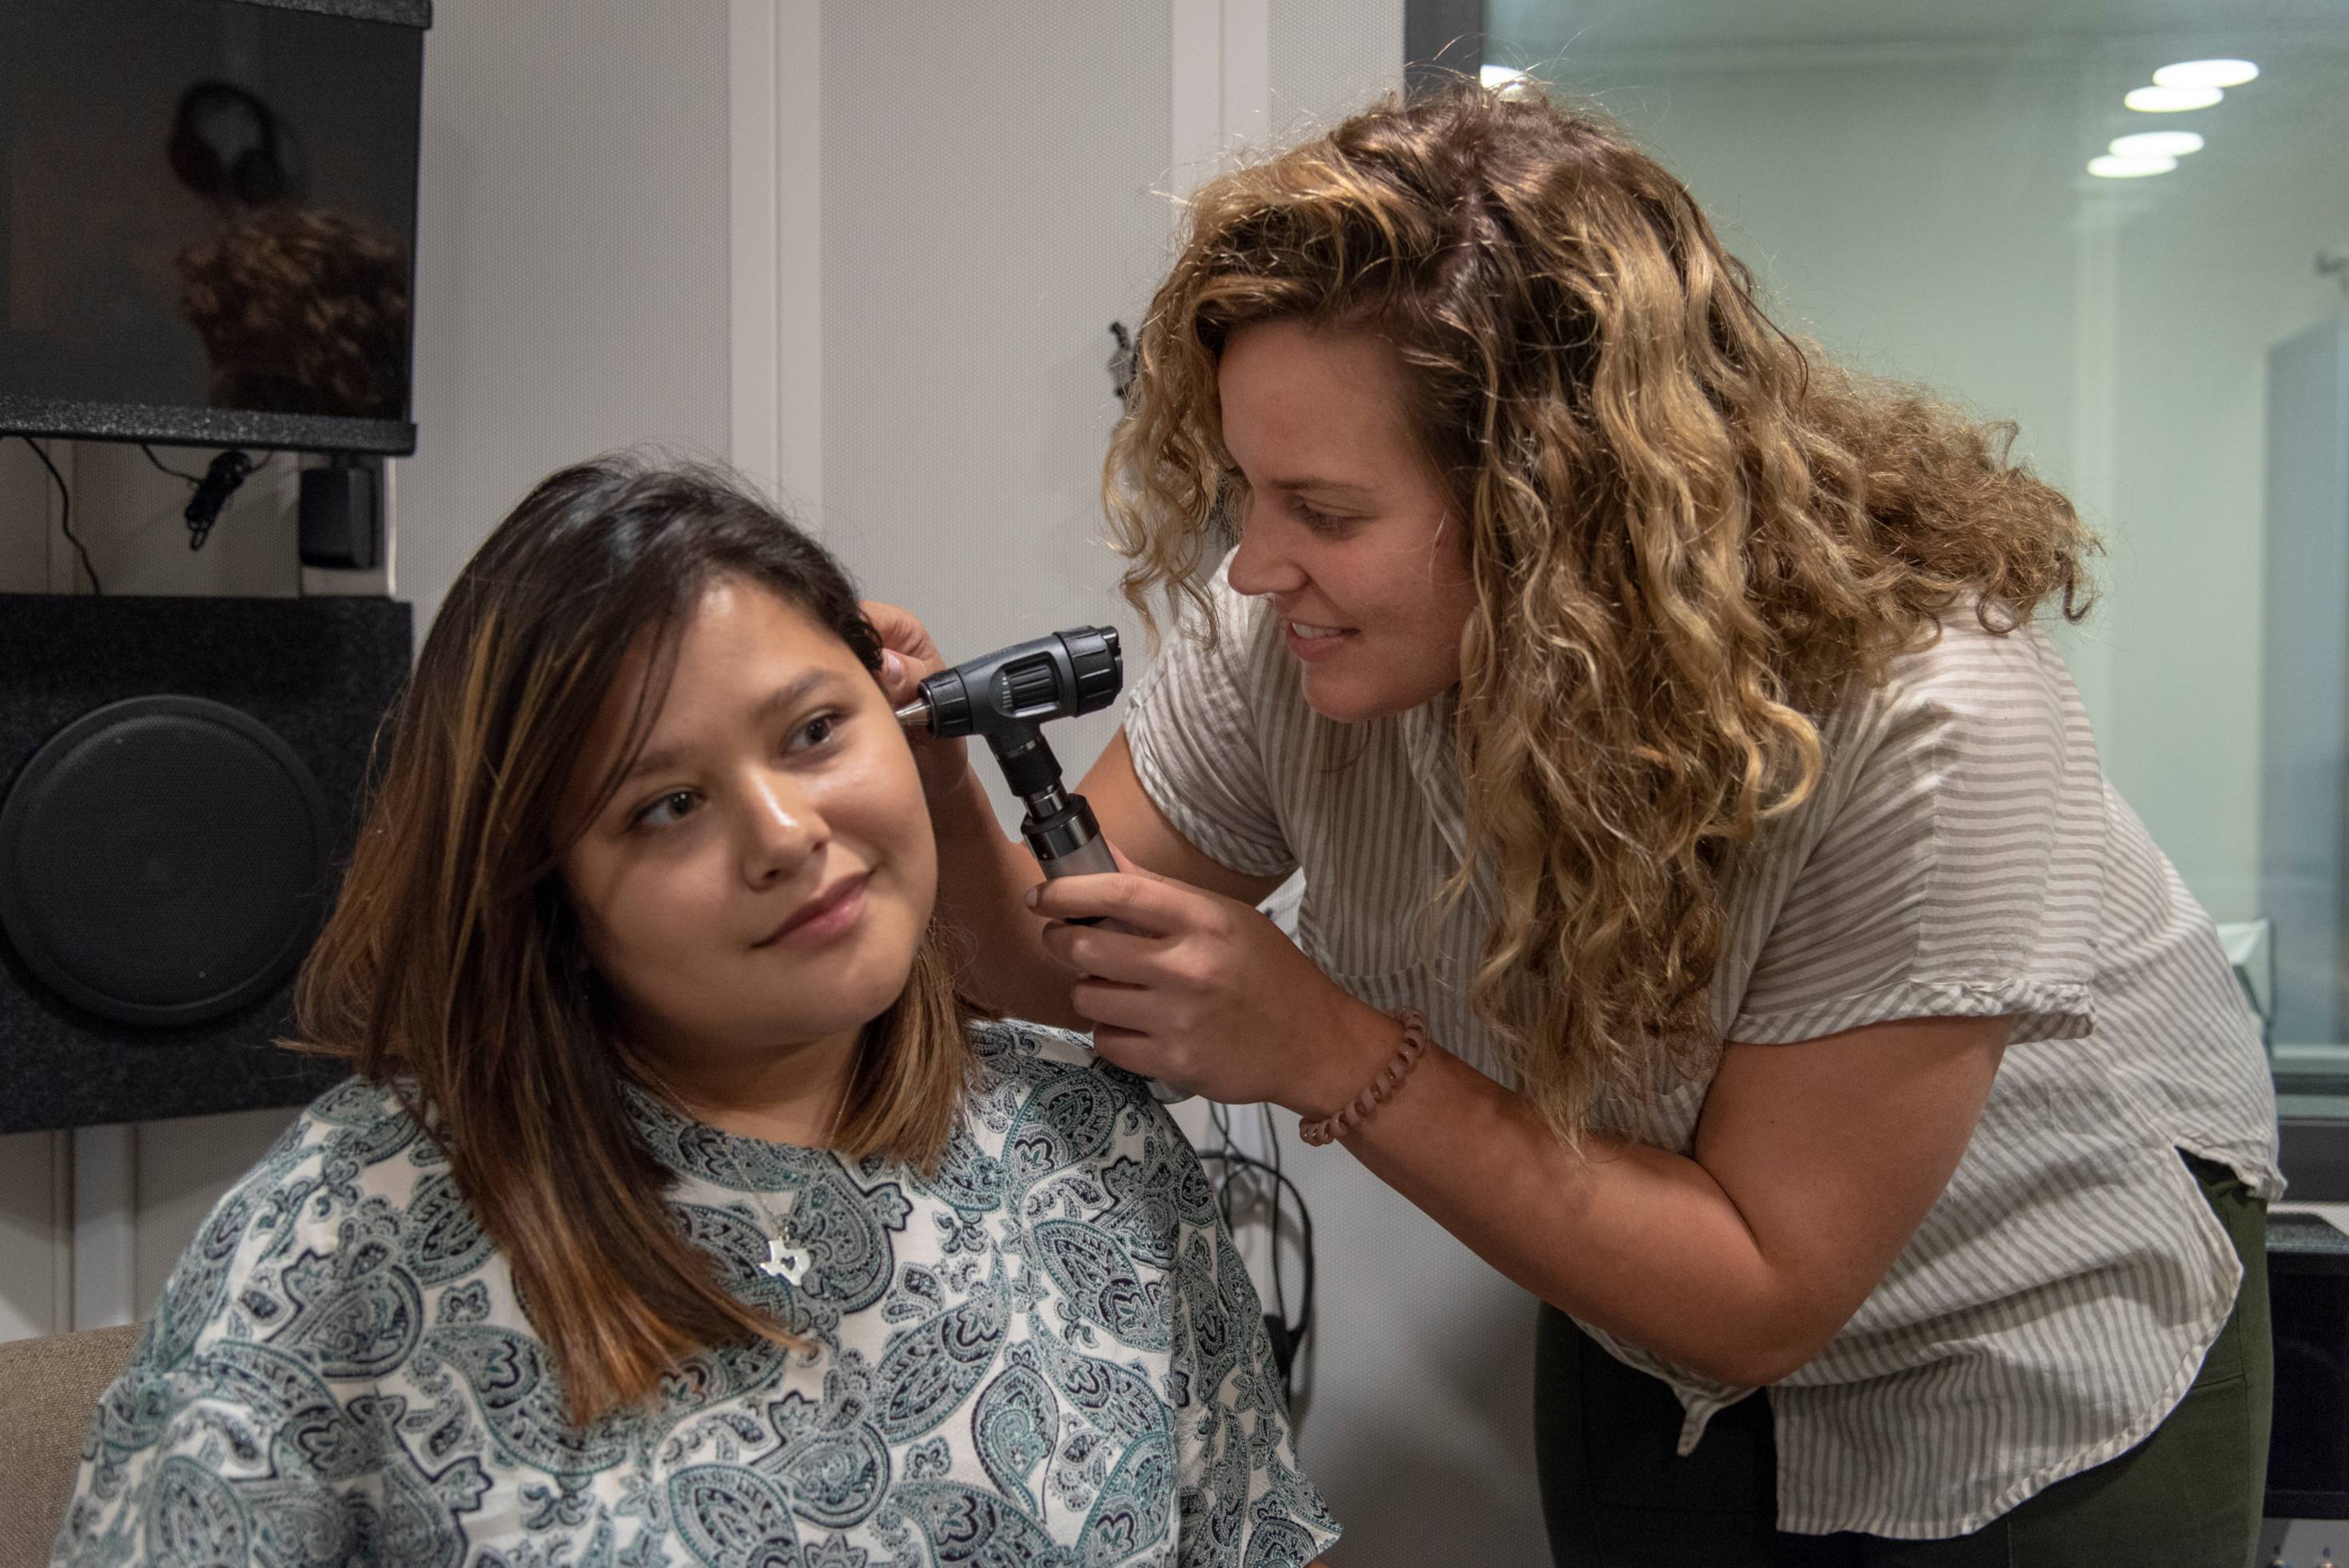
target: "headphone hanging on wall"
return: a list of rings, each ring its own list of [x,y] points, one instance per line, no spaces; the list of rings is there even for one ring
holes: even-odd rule
[[[222,206],[260,207],[297,195],[291,139],[275,112],[255,94],[233,83],[211,79],[191,86],[179,100],[168,149],[170,165],[180,180],[194,191]]]

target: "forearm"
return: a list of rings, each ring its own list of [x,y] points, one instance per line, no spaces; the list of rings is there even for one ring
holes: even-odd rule
[[[936,919],[953,933],[969,958],[961,979],[965,990],[974,1000],[1006,1015],[1081,1030],[1091,1027],[1069,1005],[1070,973],[1049,955],[1040,942],[1043,923],[1026,909],[1022,897],[1042,876],[1027,847],[1005,836],[976,774],[966,774],[960,787],[930,803],[940,862]]]
[[[1557,1307],[1682,1367],[1742,1387],[1774,1381],[1808,1360],[1840,1323],[1823,1320],[1801,1281],[1775,1267],[1732,1199],[1695,1160],[1589,1134],[1579,1154],[1564,1144],[1526,1099],[1440,1048],[1428,1054],[1391,1099],[1364,1120],[1346,1145],[1369,1169],[1502,1273]],[[1400,1034],[1390,1025],[1380,1036],[1390,1051]]]

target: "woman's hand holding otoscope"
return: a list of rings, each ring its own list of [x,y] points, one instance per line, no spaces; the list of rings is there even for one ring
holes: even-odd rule
[[[900,609],[868,603],[866,612],[900,664],[883,681],[914,738],[935,799],[968,786],[960,737],[984,735],[1028,808],[1021,830],[1046,881],[1030,894],[1030,907],[1049,922],[1041,934],[1042,950],[1073,978],[1067,1004],[1119,1063],[1148,1078],[1163,1100],[1196,1091],[1234,1104],[1267,1100],[1319,1116],[1337,1108],[1392,1054],[1392,1023],[1330,981],[1271,922],[1246,903],[1117,861],[1081,796],[1068,791],[1036,726],[1107,706],[1123,685],[1116,633],[1105,628],[1074,628],[946,667],[920,624]]]
[[[1061,768],[1039,727],[1045,722],[1099,710],[1115,699],[1123,683],[1119,634],[1112,627],[1081,626],[1021,643],[920,676],[895,711],[900,723],[930,741],[916,753],[975,735],[985,738],[1026,810],[1019,829],[1046,879],[1123,872],[1083,796],[1064,788]],[[913,657],[931,664],[936,652],[917,625],[883,624],[882,606],[867,606],[885,641],[916,647]],[[958,774],[968,760],[949,753],[916,759]],[[1189,1094],[1154,1080],[1152,1090],[1164,1102],[1187,1099]],[[1133,928],[1113,921],[1081,920],[1136,934]],[[900,699],[903,674],[888,688],[893,702]]]

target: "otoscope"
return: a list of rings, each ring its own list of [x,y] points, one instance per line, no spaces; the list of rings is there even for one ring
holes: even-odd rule
[[[942,738],[983,736],[1026,809],[1020,830],[1046,878],[1118,871],[1085,798],[1063,789],[1060,766],[1039,727],[1045,721],[1098,711],[1113,700],[1123,687],[1123,668],[1118,633],[1112,628],[1085,625],[1012,645],[937,672],[922,680],[916,698],[895,711],[900,723]]]
[[[895,711],[900,723],[942,738],[984,736],[1025,810],[1020,830],[1046,879],[1119,870],[1085,798],[1063,788],[1060,765],[1039,728],[1046,721],[1097,711],[1112,702],[1123,687],[1123,667],[1118,632],[1114,628],[1082,626],[1015,645],[937,672],[923,680],[914,699]],[[1151,1079],[1152,1093],[1164,1103],[1189,1098],[1188,1094]],[[1131,931],[1115,920],[1092,916],[1071,922]]]

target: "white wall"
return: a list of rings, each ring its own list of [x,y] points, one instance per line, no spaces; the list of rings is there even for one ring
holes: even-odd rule
[[[1112,319],[1133,324],[1164,257],[1170,40],[1162,5],[1029,4],[954,8],[899,0],[822,6],[822,529],[871,595],[915,607],[950,658],[1084,622],[1117,625],[1138,657],[1141,628],[1113,591],[1115,561],[1100,542],[1099,468],[1117,407],[1107,369]],[[1050,740],[1074,780],[1115,722],[1105,715],[1061,725]]]
[[[419,635],[465,558],[531,483],[562,463],[639,439],[721,457],[730,443],[728,0],[665,0],[657,7],[608,0],[443,0],[426,47],[415,372],[419,454],[396,465],[398,594],[416,603]],[[136,448],[57,442],[54,449],[74,491],[74,515],[109,592],[287,593],[321,591],[318,574],[300,575],[295,544],[293,462],[281,457],[250,480],[200,555],[190,556],[178,514],[186,486],[151,470]],[[128,1254],[132,1315],[143,1314],[210,1204],[265,1148],[292,1113],[262,1111],[144,1124],[131,1140]],[[72,1209],[67,1133],[0,1138],[0,1340],[57,1330],[76,1321],[70,1289]],[[70,565],[38,466],[19,442],[0,442],[0,591],[71,591]],[[165,451],[167,460],[199,470],[211,453]]]
[[[457,0],[440,5],[426,52],[417,304],[417,458],[401,465],[399,587],[424,625],[467,556],[529,486],[559,465],[641,440],[719,458],[730,451],[728,0]]]

